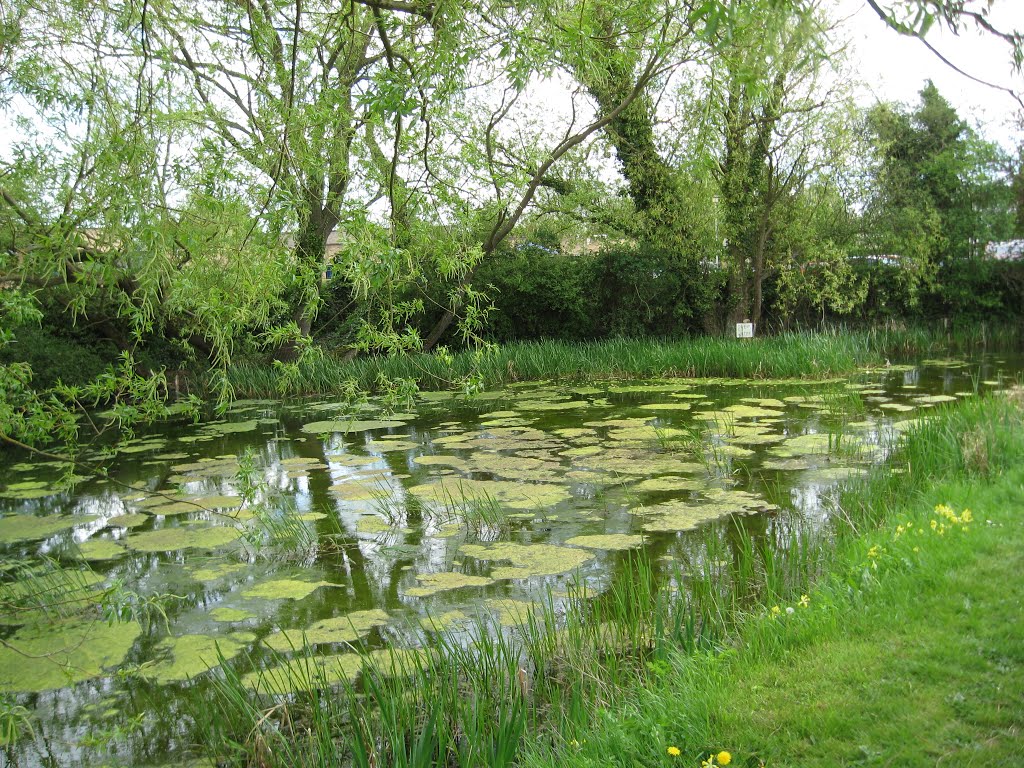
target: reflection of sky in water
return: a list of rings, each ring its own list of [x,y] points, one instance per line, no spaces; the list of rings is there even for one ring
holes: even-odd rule
[[[420,447],[410,450],[381,450],[381,431],[323,437],[300,433],[301,424],[330,417],[331,410],[313,412],[299,408],[240,408],[234,419],[266,418],[255,431],[223,435],[204,442],[179,442],[203,429],[176,424],[154,430],[167,444],[111,461],[112,477],[149,489],[195,497],[239,494],[239,485],[232,476],[186,477],[177,485],[167,483],[176,465],[197,462],[202,457],[234,457],[250,450],[272,501],[275,493],[289,499],[298,513],[325,513],[332,519],[302,523],[319,538],[309,556],[283,559],[254,552],[185,550],[164,554],[126,552],[123,557],[94,566],[143,596],[172,593],[188,598],[168,606],[166,622],[158,621],[128,659],[139,663],[165,634],[217,634],[246,629],[261,633],[307,626],[322,619],[379,606],[392,613],[391,625],[371,632],[367,642],[422,643],[419,619],[457,609],[471,616],[491,615],[493,599],[542,600],[549,592],[556,615],[567,610],[566,587],[576,581],[593,597],[607,591],[629,553],[596,551],[577,573],[499,581],[490,587],[447,590],[428,597],[410,597],[404,590],[421,585],[416,575],[449,571],[485,575],[506,564],[459,555],[463,543],[499,539],[559,545],[575,535],[639,533],[645,518],[631,510],[675,499],[699,505],[700,491],[639,493],[632,488],[641,481],[663,475],[644,466],[599,479],[561,479],[573,491],[569,500],[535,510],[513,509],[508,531],[477,536],[447,504],[427,498],[411,508],[408,489],[458,471],[442,465],[424,466],[412,461],[420,453],[474,458],[512,457],[507,466],[484,462],[466,477],[501,480],[507,474],[529,483],[530,458],[558,465],[558,473],[602,468],[601,456],[564,456],[565,449],[595,444],[591,427],[578,442],[554,432],[584,428],[585,421],[638,417],[667,429],[698,424],[694,412],[724,408],[743,399],[815,395],[815,385],[776,386],[754,382],[748,386],[706,387],[707,403],[693,405],[691,411],[643,411],[639,405],[672,401],[665,391],[581,394],[527,386],[511,390],[507,399],[459,407],[452,411],[428,404],[419,420],[385,431]],[[916,418],[927,411],[919,396],[974,391],[976,380],[999,376],[998,367],[879,371],[864,377],[863,410],[847,414],[787,403],[780,420],[765,431],[787,437],[823,435],[825,446],[798,457],[810,460],[811,469],[768,469],[761,465],[787,443],[742,444],[751,455],[716,455],[733,446],[732,428],[758,422],[738,417],[702,437],[710,484],[747,490],[783,508],[776,513],[739,518],[746,535],[770,546],[819,532],[832,514],[838,486],[833,475],[822,476],[814,466],[828,470],[880,460],[891,453],[898,434],[892,423]],[[144,510],[151,517],[140,529],[109,528],[108,519],[136,510],[121,499],[137,492],[97,480],[81,486],[77,497],[63,495],[22,501],[0,498],[4,513],[92,515],[95,519],[41,541],[13,543],[11,552],[50,556],[72,566],[71,545],[98,538],[130,544],[136,533],[181,525],[234,524],[214,514],[159,515],[159,507]],[[89,726],[85,706],[124,699],[129,688],[141,686],[171,714],[177,705],[173,689],[109,677],[34,698],[44,732],[61,750],[56,766],[91,760],[73,746]],[[644,543],[664,585],[685,588],[690,573],[710,573],[728,579],[740,545],[732,525],[714,522],[695,532],[647,534]],[[481,413],[516,409],[516,398],[542,402],[591,399],[587,409],[556,411],[527,408],[518,417],[530,436],[521,449],[506,441],[499,452],[482,452],[479,445],[434,440],[462,431],[472,436],[509,441],[508,424],[480,427]],[[272,578],[332,582],[340,588],[321,588],[302,600],[271,600],[247,598],[245,591]],[[379,491],[381,499],[346,499],[328,488],[359,484]],[[215,621],[210,612],[219,607],[250,611],[255,617],[236,624]],[[0,483],[58,477],[56,472],[43,468],[7,477],[0,468]],[[644,449],[694,462],[685,444],[652,445]],[[197,580],[192,573],[226,564],[242,566],[234,572]],[[622,453],[624,444],[604,439],[614,427],[597,427],[602,451]],[[497,629],[455,625],[455,636],[467,639]],[[864,452],[827,456],[829,439]],[[166,723],[146,724],[166,740],[176,727],[173,715]],[[914,411],[888,413],[879,406],[890,403],[914,405]],[[190,458],[159,462],[152,454],[181,452]],[[362,531],[367,518],[394,525]],[[25,754],[24,765],[42,765],[43,756]],[[849,391],[840,384],[827,390],[845,396]],[[699,384],[679,388],[702,391]]]

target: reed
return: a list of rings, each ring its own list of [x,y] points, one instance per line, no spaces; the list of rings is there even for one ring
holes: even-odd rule
[[[379,392],[393,386],[393,382],[414,382],[422,390],[464,389],[482,382],[489,390],[517,381],[555,378],[570,381],[604,378],[708,377],[776,378],[785,377],[821,378],[846,373],[862,365],[882,361],[870,346],[867,334],[834,332],[799,332],[751,340],[705,337],[680,340],[620,339],[583,343],[551,341],[516,343],[482,352],[470,351],[449,355],[366,356],[347,363],[327,355],[303,362],[286,374],[279,368],[253,363],[238,363],[228,372],[233,390],[240,397],[328,394],[344,396],[355,390]]]

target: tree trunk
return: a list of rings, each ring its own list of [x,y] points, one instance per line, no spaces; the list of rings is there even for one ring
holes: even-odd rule
[[[338,216],[333,211],[324,209],[318,203],[310,213],[298,235],[294,250],[296,262],[297,285],[289,299],[293,306],[292,319],[298,327],[301,338],[308,337],[315,315],[313,298],[319,294],[320,275],[324,267],[327,241],[337,224]],[[287,363],[294,362],[298,356],[299,342],[290,340],[282,343],[275,353],[275,359]]]

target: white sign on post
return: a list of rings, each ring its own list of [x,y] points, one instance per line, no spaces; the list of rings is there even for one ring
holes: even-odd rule
[[[754,338],[754,324],[749,322],[736,323],[736,338],[740,339],[745,338]]]

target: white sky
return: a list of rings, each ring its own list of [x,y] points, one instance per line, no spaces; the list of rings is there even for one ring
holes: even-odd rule
[[[854,48],[851,58],[857,75],[864,83],[859,93],[858,102],[865,106],[876,100],[893,101],[915,104],[925,80],[931,78],[941,93],[967,122],[981,128],[981,134],[1011,150],[1024,135],[1024,129],[1013,125],[1020,116],[1020,107],[1010,95],[971,81],[944,64],[918,40],[902,36],[890,29],[863,0],[836,0],[836,17],[846,19],[845,28]],[[928,34],[928,42],[960,68],[976,77],[1015,90],[1024,97],[1024,76],[1013,73],[1009,46],[993,37],[966,30],[958,37],[937,26]],[[999,30],[1024,30],[1024,0],[994,0],[990,19]]]

